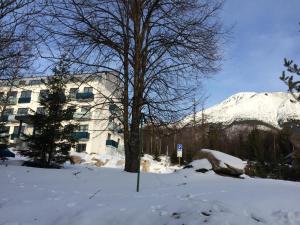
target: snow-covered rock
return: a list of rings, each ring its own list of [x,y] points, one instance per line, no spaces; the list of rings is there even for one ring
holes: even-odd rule
[[[281,124],[291,120],[300,120],[300,103],[293,101],[294,99],[292,95],[288,93],[280,92],[270,92],[272,93],[265,92],[261,93],[251,92],[241,92],[243,93],[238,93],[228,98],[222,102],[216,105],[196,114],[196,119],[200,120],[203,114],[206,121],[212,123],[221,123],[225,125],[229,125],[235,122],[248,121],[260,121],[266,123],[275,127],[279,128]],[[192,120],[192,116],[188,116],[183,122],[185,124]]]
[[[242,160],[233,156],[215,150],[203,149],[202,150],[198,152],[195,156],[195,158],[202,159],[206,159],[211,165],[213,171],[219,174],[233,176],[237,177],[243,174],[244,173],[244,169],[246,165]],[[197,166],[197,164],[199,160],[195,162]]]
[[[212,166],[210,162],[206,159],[199,159],[201,160],[196,160],[192,161],[189,165],[193,167],[196,170],[202,169],[211,170],[212,168]]]
[[[214,150],[207,149],[203,149],[200,151],[212,154],[216,159],[220,161],[220,166],[222,167],[226,167],[226,165],[228,165],[234,168],[241,169],[239,170],[244,170],[245,166],[246,166],[245,162],[238,158],[222,152]]]

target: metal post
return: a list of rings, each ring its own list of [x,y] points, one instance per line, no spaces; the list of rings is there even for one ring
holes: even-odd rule
[[[141,154],[143,151],[143,121],[144,117],[142,113],[141,117],[141,121],[140,132],[139,131],[140,135],[140,144],[139,148],[138,161],[138,166],[137,181],[137,186],[136,191],[139,192],[140,180],[140,166]]]

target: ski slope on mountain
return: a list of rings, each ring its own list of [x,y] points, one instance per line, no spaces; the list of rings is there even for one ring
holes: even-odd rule
[[[228,98],[219,104],[216,105],[196,114],[196,119],[201,120],[203,114],[204,118],[207,122],[214,123],[221,123],[225,125],[229,125],[235,122],[248,121],[260,121],[268,124],[275,127],[279,128],[282,123],[292,120],[300,120],[300,102],[295,102],[291,94],[282,92],[275,92],[269,93],[265,92],[261,93],[251,92],[241,92],[243,93],[238,93]],[[191,120],[192,116],[185,119],[185,123]]]

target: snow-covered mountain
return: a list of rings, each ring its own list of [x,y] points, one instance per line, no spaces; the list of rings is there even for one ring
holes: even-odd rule
[[[280,124],[292,120],[300,120],[300,103],[293,101],[293,98],[291,94],[282,92],[274,92],[270,93],[266,92],[261,93],[251,92],[242,92],[234,95],[228,98],[222,102],[214,106],[207,109],[196,114],[196,119],[201,120],[203,114],[207,122],[216,123],[222,123],[226,125],[232,124],[236,122],[251,121],[260,121],[266,123],[275,127],[280,127]],[[192,117],[185,118],[185,122],[190,121]]]

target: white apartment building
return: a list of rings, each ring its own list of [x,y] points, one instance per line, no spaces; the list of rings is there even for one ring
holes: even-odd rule
[[[80,127],[78,131],[74,134],[79,140],[74,151],[92,153],[98,153],[107,149],[123,150],[123,138],[122,127],[117,117],[120,112],[119,107],[110,99],[115,99],[118,87],[115,76],[107,72],[94,75],[85,74],[81,75],[74,75],[67,81],[66,86],[65,95],[71,99],[69,105],[75,105],[77,110],[74,115],[73,119],[79,123]],[[19,137],[22,133],[30,134],[34,129],[26,119],[26,115],[33,114],[42,110],[42,108],[39,103],[39,96],[46,92],[46,86],[40,81],[47,77],[35,77],[33,78],[26,78],[16,81],[18,84],[12,86],[4,83],[0,84],[0,96],[2,108],[5,103],[5,108],[1,120],[5,122],[5,131],[9,137],[9,142],[16,145],[20,148],[26,146]],[[4,96],[8,96],[4,101]]]

